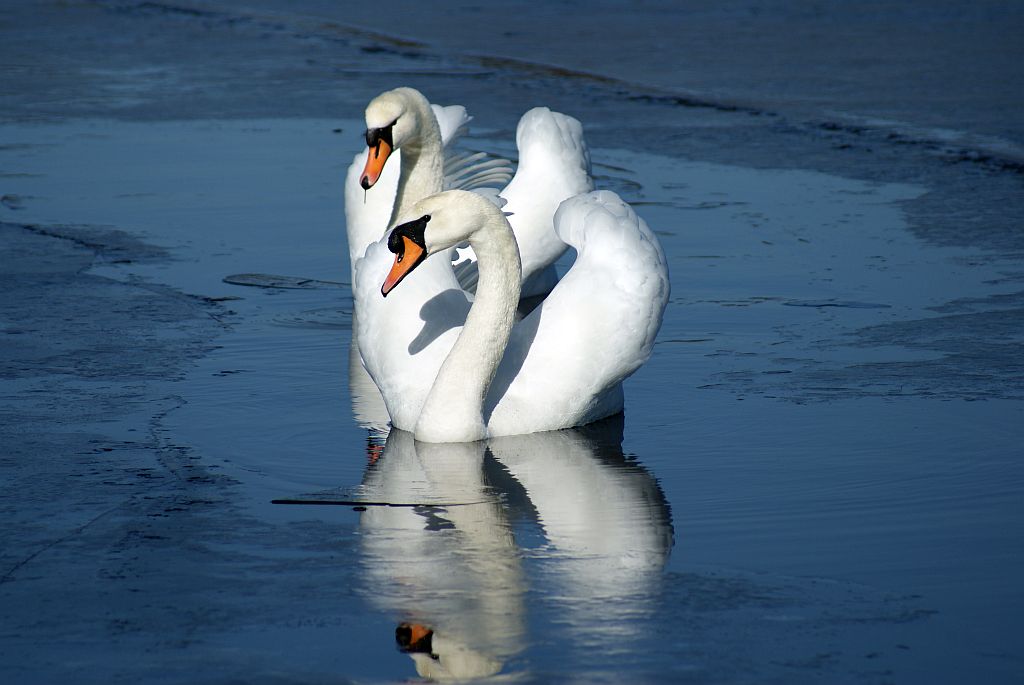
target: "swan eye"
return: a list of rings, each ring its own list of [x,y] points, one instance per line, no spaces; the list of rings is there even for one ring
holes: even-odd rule
[[[424,232],[427,224],[431,219],[430,215],[424,215],[418,219],[399,225],[392,230],[388,238],[388,249],[393,253],[400,256],[404,255],[405,245],[402,239],[404,237],[409,239],[419,247],[424,250],[426,249]]]
[[[391,232],[388,239],[388,250],[395,254],[400,255],[404,252],[403,244],[399,230],[396,229]]]
[[[376,148],[381,141],[385,142],[391,150],[393,147],[392,129],[397,120],[384,127],[376,128],[368,128],[365,133],[366,142],[368,147],[372,148]]]

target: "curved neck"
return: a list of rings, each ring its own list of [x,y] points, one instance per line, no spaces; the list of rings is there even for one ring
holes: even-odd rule
[[[405,215],[415,202],[442,191],[444,183],[444,165],[443,146],[439,126],[431,108],[425,101],[408,103],[408,107],[415,110],[418,134],[415,138],[402,142],[399,148],[401,156],[401,168],[394,206],[389,222],[389,226]]]
[[[486,438],[486,431],[482,411],[485,398],[509,340],[520,295],[521,265],[518,248],[509,223],[498,213],[470,235],[469,242],[477,256],[479,277],[475,299],[459,336],[438,373],[425,402],[415,429],[415,438],[429,442],[466,442]]]

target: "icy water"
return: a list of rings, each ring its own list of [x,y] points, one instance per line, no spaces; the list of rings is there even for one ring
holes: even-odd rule
[[[957,374],[934,372],[959,351],[1021,335],[1019,326],[964,329],[978,305],[1002,290],[993,280],[1011,264],[989,263],[979,251],[930,247],[908,234],[899,204],[924,192],[919,186],[859,182],[809,171],[754,170],[598,148],[592,151],[599,182],[632,200],[660,237],[672,267],[673,297],[652,359],[627,385],[627,409],[621,424],[451,448],[415,444],[404,434],[389,435],[371,386],[350,387],[351,296],[344,278],[339,178],[356,145],[331,129],[358,130],[357,121],[275,121],[8,127],[21,142],[52,141],[19,166],[28,174],[47,169],[45,210],[34,221],[131,224],[147,241],[168,247],[176,259],[149,266],[100,264],[92,272],[118,279],[141,278],[224,301],[219,317],[229,328],[175,390],[185,402],[162,421],[162,429],[243,486],[243,503],[259,519],[327,523],[327,536],[353,536],[358,546],[338,561],[340,578],[357,579],[356,593],[341,608],[346,629],[260,626],[261,641],[302,640],[304,657],[362,679],[510,674],[543,681],[575,674],[586,679],[815,679],[825,673],[871,677],[908,670],[1008,673],[1016,668],[1020,554],[1019,380],[995,378],[980,388]],[[436,658],[395,650],[394,629],[404,623],[434,629]],[[370,503],[361,513],[346,507],[274,507],[272,498],[309,498]],[[906,343],[914,327],[943,331],[934,347]],[[981,355],[965,372],[987,374],[995,361]],[[174,160],[170,179],[150,167],[153,159]],[[104,158],[104,171],[74,161]],[[36,197],[31,174],[19,190]]]
[[[1020,176],[930,149],[851,134],[839,141],[790,125],[738,124],[741,113],[710,108],[678,114],[697,141],[638,146],[636,132],[663,132],[666,103],[544,71],[517,95],[494,100],[473,91],[480,70],[450,55],[427,61],[381,38],[382,50],[340,51],[331,76],[350,88],[336,117],[219,115],[175,116],[86,117],[0,125],[3,219],[101,246],[87,274],[113,283],[202,297],[212,338],[205,352],[149,391],[164,404],[151,425],[164,449],[176,449],[230,486],[214,504],[233,513],[206,531],[204,518],[155,554],[141,542],[123,554],[155,559],[126,591],[107,591],[108,610],[54,629],[59,609],[34,607],[16,588],[45,573],[18,566],[0,581],[16,619],[3,632],[4,671],[25,681],[300,682],[405,682],[416,678],[530,682],[1014,682],[1024,673],[1024,510],[1024,402]],[[596,185],[619,192],[655,230],[669,259],[673,293],[653,357],[626,385],[626,414],[589,428],[454,446],[423,445],[388,427],[375,392],[353,368],[341,183],[363,129],[358,101],[408,78],[440,103],[463,101],[477,116],[469,146],[514,155],[510,127],[527,106],[545,101],[579,118],[590,135]],[[205,29],[244,55],[249,31],[322,55],[327,38],[308,16],[220,15],[157,12],[153,2],[137,13],[169,32]],[[105,66],[123,107],[153,107],[140,85],[155,76]],[[163,249],[141,257],[138,246],[110,250],[112,227]],[[502,62],[486,65],[497,80],[523,77],[519,66]],[[730,139],[753,142],[751,159],[721,144]],[[382,69],[382,78],[350,77],[344,69]],[[646,126],[618,131],[622,111]],[[95,429],[124,438],[127,428],[113,424]]]

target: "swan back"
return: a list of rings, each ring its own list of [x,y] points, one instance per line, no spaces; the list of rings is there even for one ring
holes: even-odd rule
[[[517,434],[582,425],[620,411],[623,405],[621,382],[649,359],[670,292],[666,259],[657,238],[629,206],[611,191],[598,191],[565,200],[554,217],[558,235],[578,251],[577,261],[545,301],[515,327],[488,397],[485,413],[491,435]]]

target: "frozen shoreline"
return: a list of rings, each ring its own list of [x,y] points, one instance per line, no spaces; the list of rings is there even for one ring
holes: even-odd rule
[[[461,55],[482,66],[548,70],[584,80],[607,80],[611,88],[636,90],[634,97],[659,96],[688,107],[748,111],[759,116],[781,116],[791,123],[832,130],[876,130],[902,142],[950,148],[949,155],[991,155],[993,164],[1024,165],[1024,129],[1016,115],[1024,108],[1024,50],[1017,39],[1024,28],[1024,10],[997,2],[882,3],[825,1],[805,6],[782,2],[700,2],[590,3],[560,3],[543,7],[527,2],[507,2],[458,13],[458,3],[440,3],[426,13],[413,1],[392,2],[387,13],[355,13],[328,2],[309,0],[299,10],[279,0],[237,0],[192,6],[223,12],[299,14],[405,41],[404,49],[429,53],[440,50]],[[593,49],[596,44],[607,44],[607,51]]]
[[[513,50],[517,60],[491,62],[463,54],[459,36],[430,39],[448,25],[436,18],[419,21],[415,12],[401,13],[395,22],[414,22],[426,42],[413,41],[358,27],[361,21],[317,0],[288,8],[273,0],[213,4],[191,0],[178,3],[102,1],[53,11],[37,3],[15,3],[8,12],[17,30],[2,47],[10,90],[7,121],[58,120],[63,117],[95,117],[131,121],[300,117],[328,118],[356,113],[383,88],[406,84],[424,88],[438,102],[462,102],[469,91],[478,125],[506,131],[514,129],[516,113],[539,103],[568,112],[587,111],[587,135],[594,145],[627,149],[653,148],[671,156],[752,167],[810,169],[865,180],[926,185],[932,192],[906,205],[913,233],[928,242],[1014,252],[1024,250],[1018,217],[1024,214],[1024,195],[1020,191],[1020,150],[1024,136],[1015,117],[1024,88],[1008,87],[1024,76],[1013,57],[1021,48],[1000,38],[1024,20],[1018,10],[954,2],[896,12],[891,26],[868,9],[851,27],[878,33],[879,50],[923,24],[931,31],[987,46],[982,54],[965,49],[954,65],[933,62],[947,43],[918,40],[909,48],[927,77],[918,90],[896,78],[888,95],[874,97],[875,106],[789,106],[773,100],[769,88],[746,87],[746,109],[688,81],[691,71],[676,72],[671,58],[651,67],[671,80],[647,88],[625,78],[626,85],[586,76],[587,68],[614,75],[616,61],[583,63],[580,74],[543,66],[545,51],[564,48],[587,59],[585,35],[532,50],[514,34],[494,40],[494,47]],[[729,9],[703,9],[711,29],[696,22],[692,30],[707,33],[696,45],[726,51],[732,37],[715,37],[746,10],[740,2]],[[835,79],[854,88],[890,78],[867,70],[855,58],[864,47],[833,54]],[[838,17],[859,12],[856,5],[845,8],[834,20],[783,13],[770,21],[793,21],[840,46],[849,28]],[[726,83],[749,74],[739,64],[705,55],[710,68],[699,78]],[[821,67],[799,57],[814,54],[811,44],[789,47],[796,73],[816,79]],[[796,78],[794,102],[807,97],[844,97]],[[634,48],[645,33],[627,34],[634,65],[659,55]],[[104,34],[125,36],[125,49],[96,50],[96,41]],[[906,116],[884,110],[897,101],[912,108]],[[472,26],[490,15],[470,13],[460,19]],[[755,43],[747,52],[753,57],[774,49]],[[943,90],[941,78],[952,69],[960,75]],[[39,54],[38,44],[61,45],[61,50]],[[974,87],[1009,100],[975,97]],[[904,63],[894,66],[879,56],[876,67],[906,68]],[[974,28],[967,35],[958,33],[961,20]],[[953,109],[928,98],[949,97]],[[645,14],[633,21],[650,31]],[[520,50],[538,58],[522,62]],[[981,125],[982,121],[1000,122],[1003,128]],[[594,16],[613,16],[614,6]],[[783,41],[786,34],[777,32],[770,41]]]

